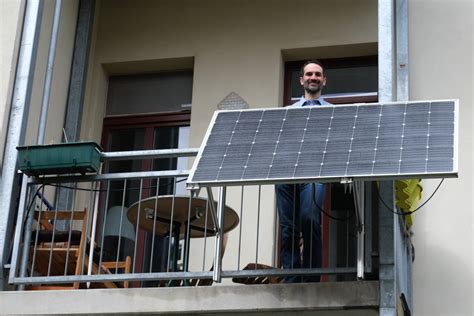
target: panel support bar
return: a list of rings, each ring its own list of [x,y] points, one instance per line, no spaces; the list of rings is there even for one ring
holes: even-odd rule
[[[226,199],[226,186],[222,186],[219,193],[218,210],[218,229],[216,233],[216,243],[215,250],[214,265],[213,280],[217,282],[221,282],[222,264],[222,259],[223,239],[224,239],[222,227],[224,226],[224,215]]]

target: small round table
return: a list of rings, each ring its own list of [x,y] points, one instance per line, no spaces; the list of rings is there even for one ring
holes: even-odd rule
[[[184,239],[185,258],[183,262],[185,271],[187,271],[189,260],[189,238],[198,238],[216,236],[216,231],[211,213],[211,208],[208,204],[208,200],[203,198],[192,198],[189,196],[179,196],[165,195],[151,197],[138,201],[131,205],[128,211],[127,216],[131,223],[136,227],[138,221],[138,227],[149,232],[162,236],[170,235],[176,239]],[[225,206],[224,215],[223,234],[237,227],[239,222],[239,218],[237,214],[232,208]],[[179,243],[175,240],[175,257],[177,256]],[[177,270],[177,258],[174,259],[174,269]],[[217,202],[214,202],[215,209],[217,209]]]

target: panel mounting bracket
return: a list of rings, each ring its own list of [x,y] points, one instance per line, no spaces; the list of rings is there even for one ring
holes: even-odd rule
[[[353,183],[353,178],[344,177],[340,179],[340,183],[343,184],[349,184]]]

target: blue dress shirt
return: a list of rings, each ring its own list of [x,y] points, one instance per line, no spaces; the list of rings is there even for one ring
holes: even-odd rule
[[[287,107],[300,107],[308,105],[306,104],[308,100],[305,99],[303,95],[297,102]],[[322,105],[330,105],[332,104],[326,101],[321,97],[319,97],[319,98],[314,101],[319,101],[319,104]]]

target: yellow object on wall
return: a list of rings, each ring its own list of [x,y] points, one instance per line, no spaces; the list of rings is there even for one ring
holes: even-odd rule
[[[421,183],[421,179],[406,179],[395,181],[396,199],[396,206],[400,208],[404,212],[411,212],[417,208],[422,196],[422,192],[423,188]],[[407,227],[412,227],[413,221],[411,214],[405,216]]]

